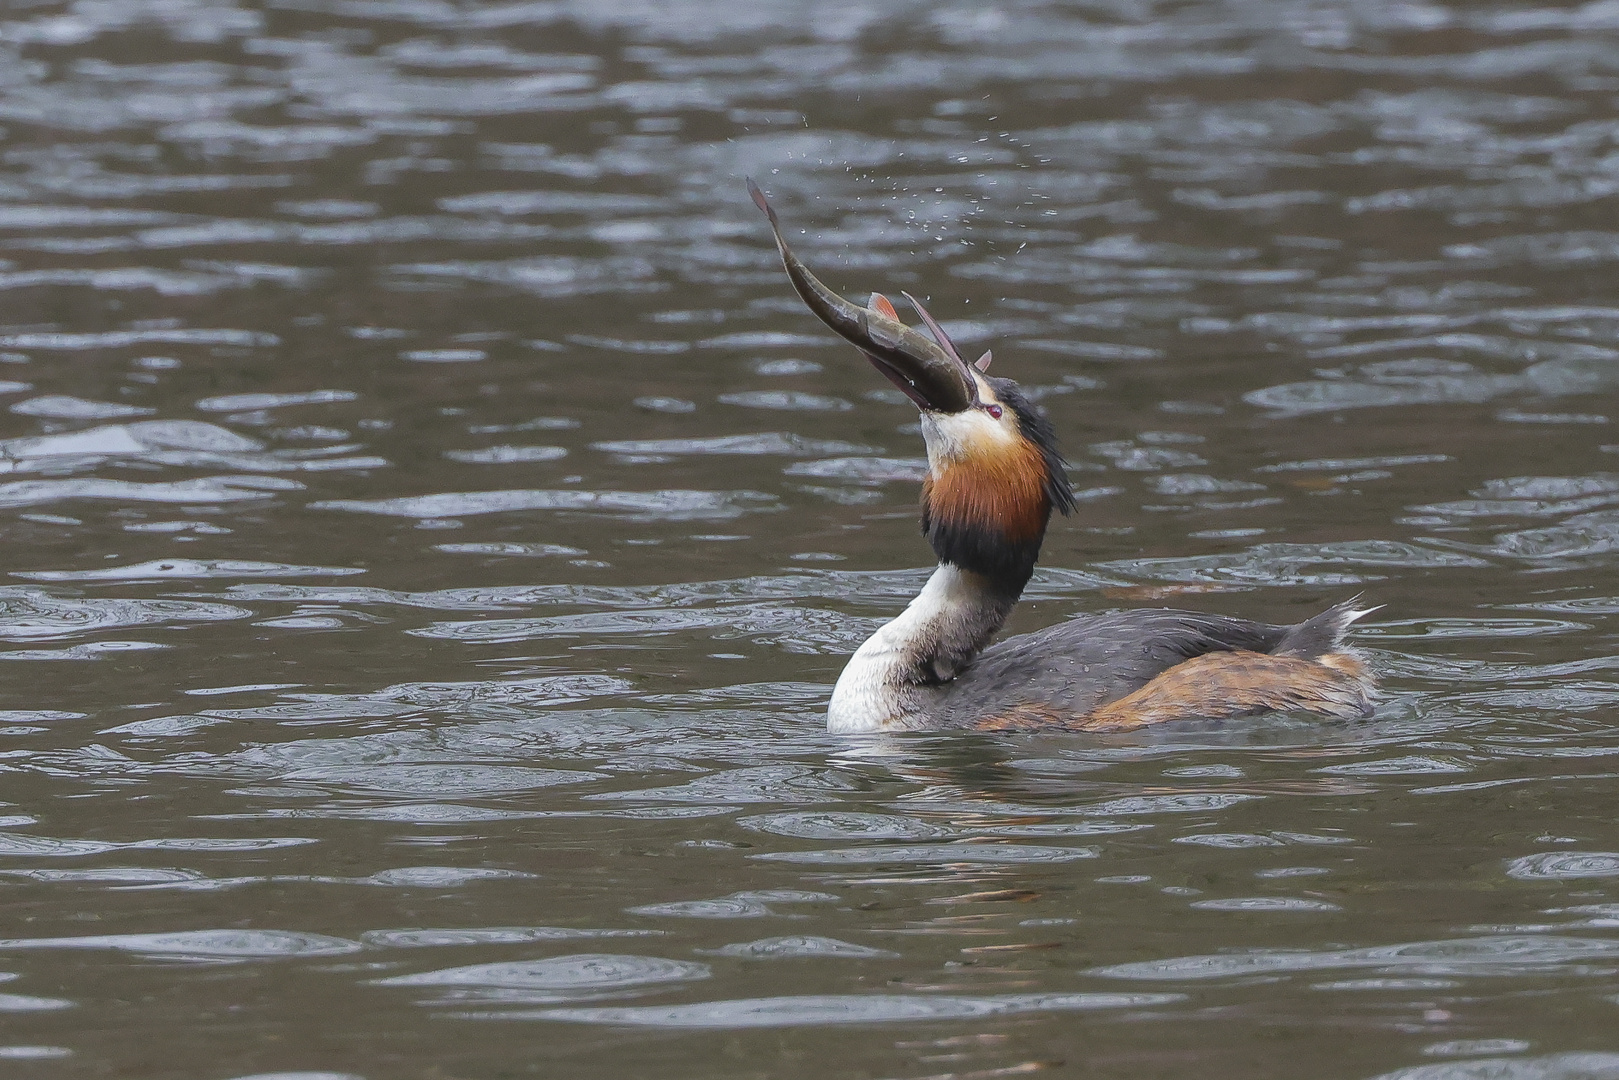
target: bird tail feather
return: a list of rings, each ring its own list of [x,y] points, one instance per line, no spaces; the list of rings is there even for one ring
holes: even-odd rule
[[[1368,607],[1359,606],[1362,597],[1358,595],[1290,628],[1272,651],[1273,655],[1278,655],[1312,659],[1333,651],[1341,646],[1346,633],[1354,622],[1381,609],[1383,605]]]

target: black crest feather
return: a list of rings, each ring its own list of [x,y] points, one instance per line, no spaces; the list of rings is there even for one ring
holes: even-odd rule
[[[1066,463],[1059,450],[1055,430],[1045,412],[1022,392],[1021,388],[1012,380],[992,377],[987,379],[1000,401],[1014,412],[1024,435],[1040,450],[1046,469],[1046,493],[1052,509],[1066,516],[1076,507],[1066,470]]]

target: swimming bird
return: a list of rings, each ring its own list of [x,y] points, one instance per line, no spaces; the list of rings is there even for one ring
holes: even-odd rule
[[[1226,719],[1272,711],[1300,710],[1348,720],[1371,713],[1376,681],[1366,662],[1343,642],[1351,623],[1373,611],[1350,599],[1295,625],[1272,625],[1239,618],[1168,609],[1141,609],[1075,617],[1043,630],[992,643],[1031,577],[1052,512],[1070,513],[1076,505],[1050,422],[1013,380],[989,376],[990,352],[969,365],[923,305],[904,293],[932,338],[903,323],[891,302],[877,293],[864,308],[841,297],[817,280],[787,246],[774,210],[751,178],[747,190],[768,219],[791,285],[813,314],[852,344],[919,409],[929,465],[921,495],[921,528],[939,563],[923,589],[900,615],[876,631],[853,655],[836,683],[828,708],[828,729],[835,733],[952,729],[995,731],[1119,731],[1183,719]]]

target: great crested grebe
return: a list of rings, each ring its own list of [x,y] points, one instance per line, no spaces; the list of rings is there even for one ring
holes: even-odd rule
[[[920,303],[906,294],[933,340],[902,323],[890,301],[876,293],[866,308],[845,300],[818,281],[787,247],[773,209],[751,178],[747,189],[770,223],[791,284],[813,314],[856,348],[919,408],[929,467],[921,495],[921,527],[940,564],[920,593],[898,617],[876,631],[854,654],[835,685],[828,709],[828,730],[837,733],[940,729],[1118,731],[1179,719],[1222,719],[1271,711],[1301,710],[1349,720],[1371,712],[1376,682],[1362,659],[1341,644],[1350,624],[1370,612],[1350,600],[1291,627],[1179,610],[1145,609],[1075,617],[1044,630],[990,644],[1031,577],[1051,513],[1073,511],[1073,498],[1050,423],[1012,380],[987,376],[989,352],[970,366]]]

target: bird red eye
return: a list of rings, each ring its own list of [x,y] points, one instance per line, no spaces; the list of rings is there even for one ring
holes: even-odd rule
[[[1002,407],[997,404],[986,404],[983,408],[993,419],[998,420],[1002,417],[1003,413]]]

